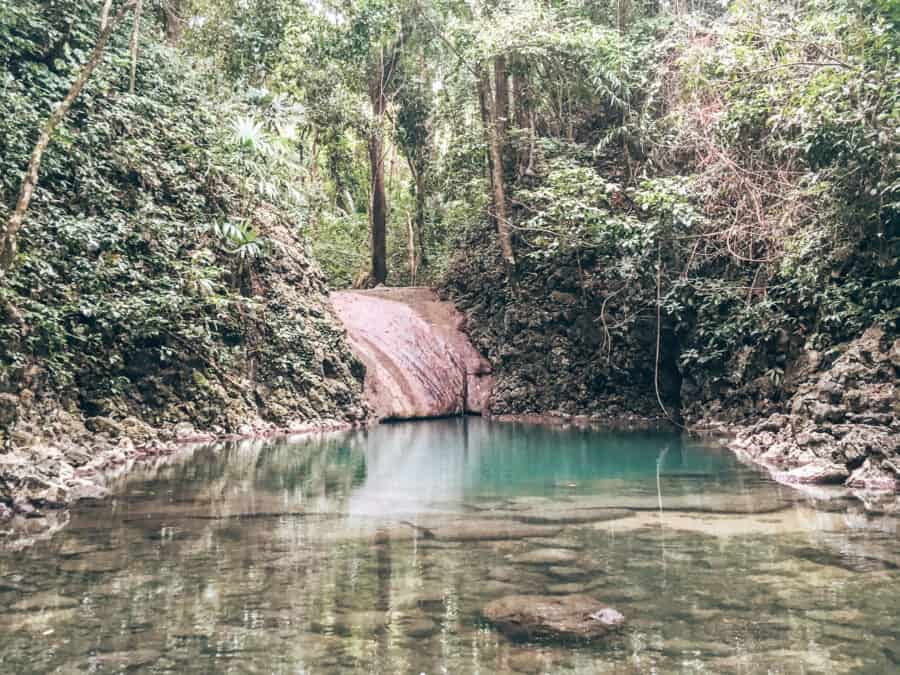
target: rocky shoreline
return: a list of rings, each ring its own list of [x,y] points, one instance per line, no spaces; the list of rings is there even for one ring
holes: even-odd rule
[[[819,369],[814,367],[784,407],[784,412],[776,412],[754,423],[734,427],[735,437],[728,445],[731,449],[769,469],[775,479],[787,484],[830,484],[870,492],[896,492],[900,487],[900,388],[897,384],[897,374],[900,370],[900,340],[887,341],[882,330],[872,327],[849,345],[830,367]]]
[[[803,489],[819,485],[830,486],[827,491],[818,490],[815,496],[856,497],[875,510],[900,510],[897,494],[900,483],[900,395],[896,376],[900,369],[900,340],[887,340],[882,330],[873,327],[847,346],[836,359],[819,367],[813,354],[799,385],[777,413],[752,415],[748,421],[722,421],[715,418],[688,420],[685,433],[722,443],[746,461],[765,467],[776,481]],[[8,535],[18,531],[34,536],[53,530],[64,508],[82,499],[102,499],[108,495],[107,483],[143,460],[168,455],[191,444],[339,430],[369,425],[376,417],[356,421],[325,419],[277,424],[257,419],[236,426],[232,434],[220,428],[200,432],[188,421],[158,429],[132,416],[119,421],[108,417],[77,418],[59,409],[31,421],[29,428],[42,430],[47,439],[26,438],[0,455],[0,519]],[[677,430],[680,426],[660,415],[572,415],[558,410],[545,413],[491,415],[502,422],[629,431],[659,429]],[[0,416],[17,404],[8,394],[0,394]]]
[[[297,423],[282,427],[259,420],[239,426],[235,433],[196,431],[191,424],[181,423],[172,428],[156,429],[132,418],[119,422],[106,418],[91,418],[81,427],[82,435],[75,431],[68,442],[39,444],[23,448],[17,448],[0,455],[0,546],[4,545],[4,539],[31,541],[49,536],[65,525],[67,508],[82,500],[99,500],[109,496],[108,484],[142,462],[170,455],[190,447],[205,443],[273,438],[298,434],[337,431],[359,427],[361,423],[327,419]],[[98,430],[91,433],[89,426]]]

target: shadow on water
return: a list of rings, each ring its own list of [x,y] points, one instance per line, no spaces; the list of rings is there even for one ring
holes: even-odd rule
[[[900,644],[894,601],[900,588],[900,553],[894,519],[863,517],[852,504],[820,508],[720,450],[661,433],[608,433],[505,424],[472,418],[384,425],[370,429],[263,442],[220,444],[146,466],[115,487],[115,499],[74,510],[69,526],[54,539],[17,553],[0,553],[0,672],[474,672],[885,672],[894,667]],[[600,644],[512,644],[482,621],[481,608],[492,599],[512,593],[573,594],[598,598],[623,612],[629,621],[624,632]]]

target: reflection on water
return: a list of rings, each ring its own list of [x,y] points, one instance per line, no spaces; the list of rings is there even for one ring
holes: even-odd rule
[[[0,554],[0,672],[221,672],[310,673],[355,671],[392,673],[595,672],[891,672],[900,667],[900,629],[896,625],[900,556],[895,519],[865,515],[855,503],[812,504],[721,451],[660,434],[616,434],[550,429],[469,419],[387,425],[370,430],[271,442],[219,445],[150,466],[121,485],[114,500],[77,510],[63,533],[24,552]],[[509,593],[580,594],[596,597],[619,609],[630,620],[627,629],[604,644],[513,644],[480,621],[480,609],[490,600]],[[567,560],[564,566],[539,562],[554,557]]]

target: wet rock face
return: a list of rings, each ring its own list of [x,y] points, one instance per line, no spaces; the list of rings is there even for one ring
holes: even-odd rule
[[[409,419],[461,415],[467,412],[484,413],[490,396],[492,378],[490,366],[478,353],[461,330],[462,317],[451,303],[441,302],[432,290],[424,288],[380,288],[372,290],[332,293],[332,302],[337,315],[346,328],[353,351],[366,367],[365,389],[367,401],[376,419]]]
[[[900,485],[900,389],[898,385],[900,340],[888,340],[881,328],[873,327],[847,346],[830,367],[812,370],[785,406],[785,412],[770,415],[740,432],[732,447],[775,469],[775,477],[787,483],[842,483],[855,488],[896,491]]]
[[[488,604],[483,610],[484,617],[499,630],[512,640],[525,640],[544,639],[566,641],[599,639],[620,628],[626,619],[617,611],[596,600],[578,595],[556,596],[522,595],[510,595],[498,599]]]
[[[442,292],[453,299],[467,316],[466,331],[477,348],[488,356],[495,369],[496,383],[491,394],[491,412],[496,415],[553,414],[591,418],[601,424],[634,429],[665,425],[654,391],[656,320],[628,319],[633,309],[655,299],[655,277],[647,275],[647,284],[623,284],[610,270],[622,261],[601,247],[583,249],[542,260],[522,260],[517,293],[510,292],[492,230],[473,229],[449,267]],[[660,394],[671,412],[677,409],[680,378],[674,362],[671,331],[664,326],[662,338],[664,348],[659,371]]]

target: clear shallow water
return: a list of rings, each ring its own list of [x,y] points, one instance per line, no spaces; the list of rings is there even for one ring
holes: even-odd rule
[[[730,453],[659,434],[614,434],[501,424],[472,419],[398,424],[279,442],[218,445],[133,472],[111,501],[75,510],[65,531],[25,551],[0,553],[0,672],[365,673],[630,672],[789,673],[896,672],[900,667],[900,552],[896,519],[867,517],[856,502],[814,503],[736,461]],[[628,629],[600,645],[513,644],[479,620],[484,604],[508,593],[577,593],[599,598],[626,614]],[[521,555],[547,549],[570,551],[567,571],[518,561]],[[524,525],[540,536],[520,537]]]

